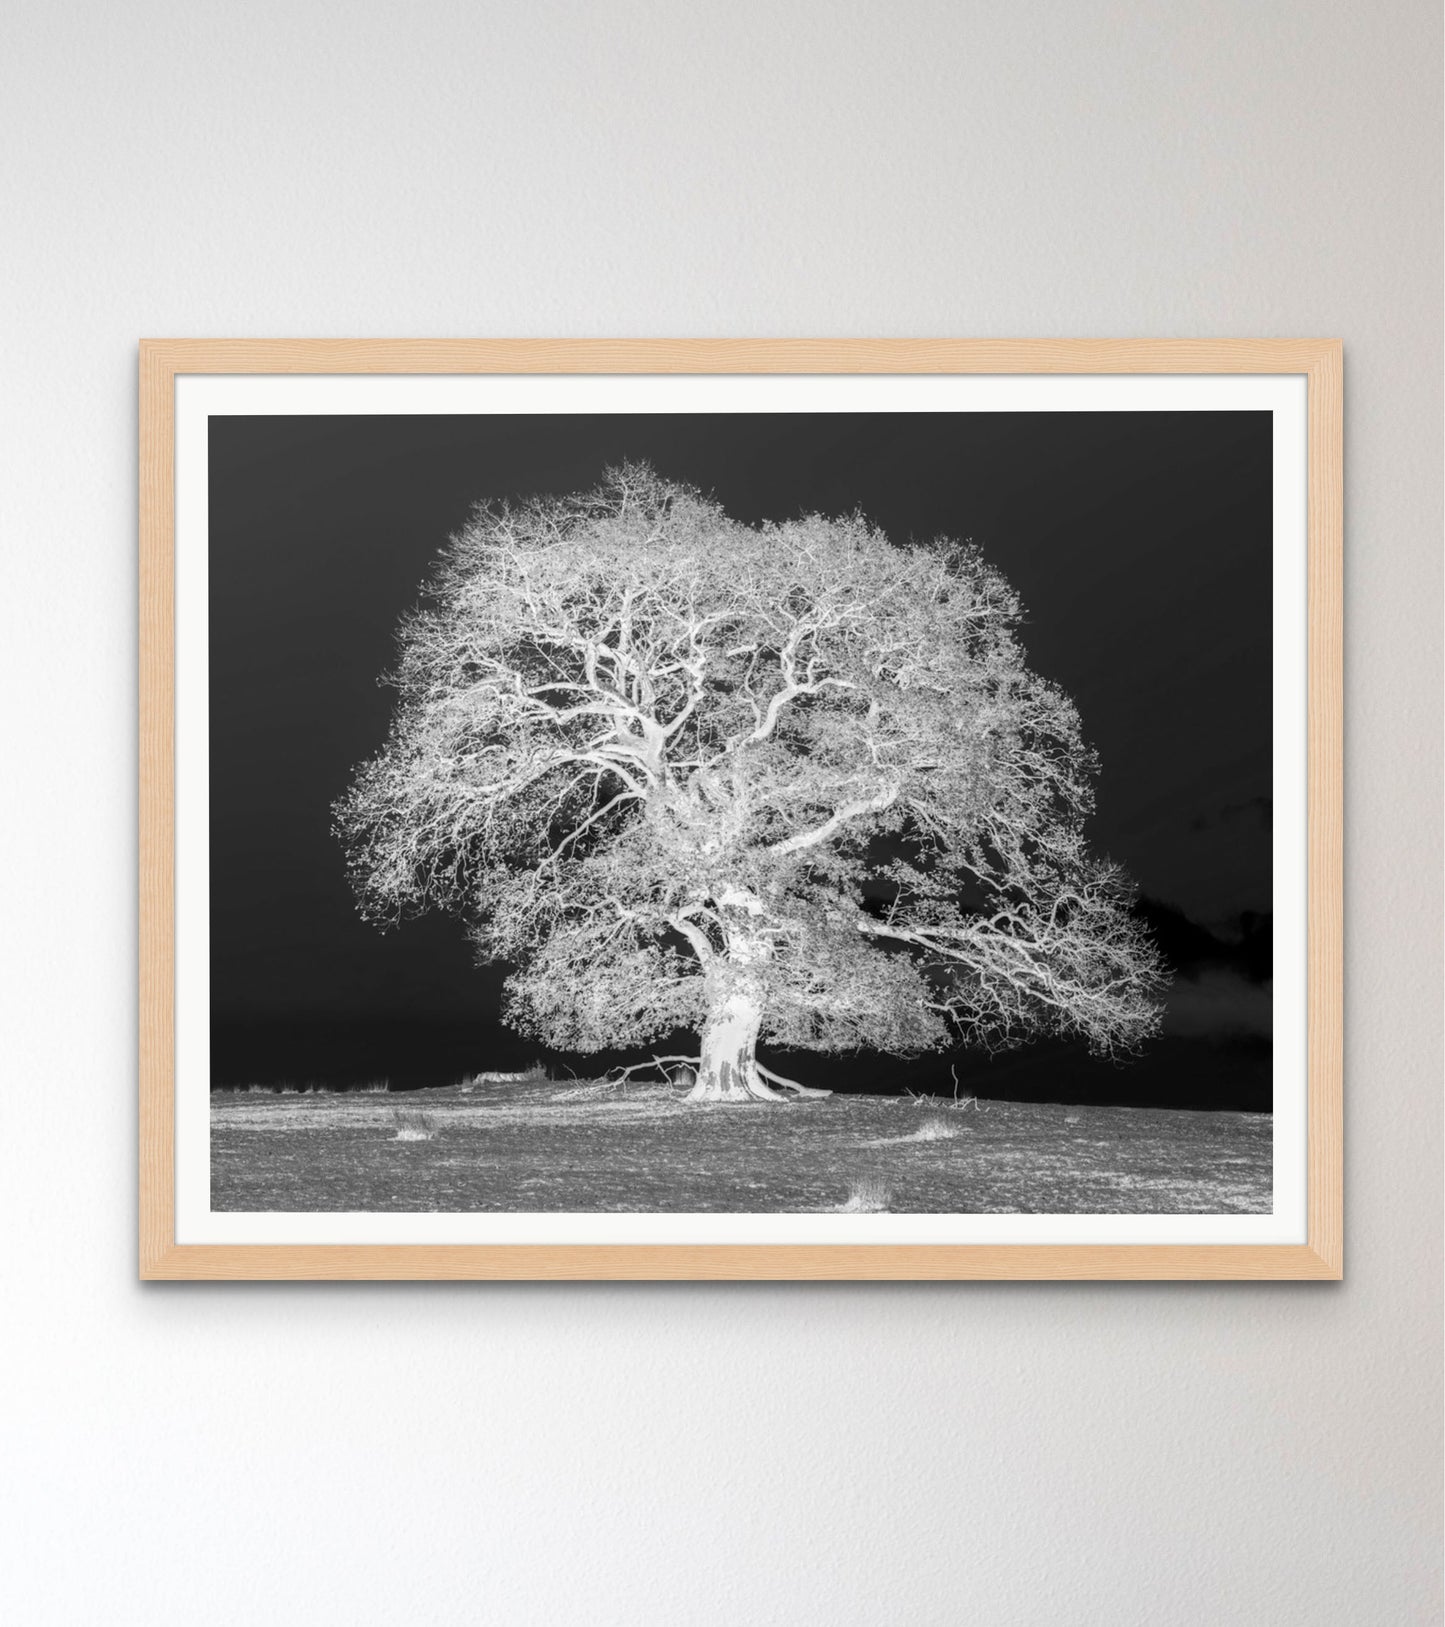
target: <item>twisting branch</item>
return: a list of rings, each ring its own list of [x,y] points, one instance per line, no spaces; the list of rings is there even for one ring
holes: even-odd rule
[[[785,854],[819,846],[830,839],[843,825],[864,815],[880,812],[891,806],[898,798],[901,789],[896,784],[885,788],[873,797],[850,802],[837,809],[822,825],[769,845],[769,852]]]

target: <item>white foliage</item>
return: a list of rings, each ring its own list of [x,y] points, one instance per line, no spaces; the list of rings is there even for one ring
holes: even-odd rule
[[[378,921],[433,905],[465,916],[483,957],[510,962],[508,1020],[555,1047],[579,1050],[635,1044],[680,1028],[700,1029],[741,989],[761,1012],[760,1038],[791,1047],[915,1052],[963,1037],[1002,1044],[1045,1029],[1080,1034],[1101,1049],[1140,1041],[1158,1026],[1159,960],[1128,909],[1125,879],[1089,855],[1083,837],[1095,767],[1068,697],[1028,670],[1015,634],[1021,611],[1013,592],[973,548],[949,542],[896,546],[858,515],[743,526],[699,494],[630,465],[584,496],[479,508],[448,548],[425,607],[403,625],[392,736],[336,810],[363,909]]]

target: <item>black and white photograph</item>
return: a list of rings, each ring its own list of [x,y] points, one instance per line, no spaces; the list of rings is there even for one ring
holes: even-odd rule
[[[211,412],[207,425],[210,1210],[226,1215],[1269,1216],[1274,1208],[1274,422],[1270,410]]]
[[[0,1627],[1445,1627],[1442,1154],[1445,1144],[1445,319],[1445,10],[1439,0],[594,0],[227,4],[9,0],[0,32],[4,572],[0,1168],[5,1371],[0,1424]]]

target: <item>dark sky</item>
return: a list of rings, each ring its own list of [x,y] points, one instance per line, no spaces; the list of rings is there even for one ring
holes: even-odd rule
[[[212,999],[222,1020],[310,1016],[487,1019],[495,1009],[496,973],[477,971],[456,921],[427,919],[383,935],[358,920],[330,826],[330,805],[384,737],[393,695],[376,681],[393,659],[395,629],[446,540],[478,498],[583,490],[620,459],[647,458],[664,476],[701,486],[741,521],[861,509],[893,538],[972,537],[1023,596],[1030,663],[1072,695],[1102,761],[1094,844],[1125,865],[1145,893],[1211,925],[1270,907],[1271,418],[1265,413],[978,414],[365,417],[212,417],[210,425]]]

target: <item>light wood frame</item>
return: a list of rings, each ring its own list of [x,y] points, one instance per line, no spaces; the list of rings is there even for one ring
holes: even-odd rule
[[[1338,340],[158,340],[140,343],[139,1020],[140,1276],[151,1279],[1338,1279],[1342,1273],[1342,348]],[[1306,377],[1308,423],[1308,944],[1307,1243],[1296,1245],[346,1245],[177,1245],[174,1224],[174,406],[177,375],[216,374],[724,374],[1286,374]]]

